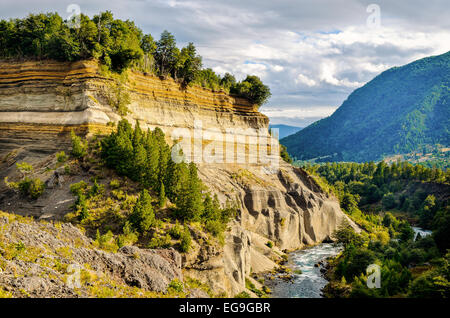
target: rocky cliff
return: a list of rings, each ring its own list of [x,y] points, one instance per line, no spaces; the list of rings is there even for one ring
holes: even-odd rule
[[[346,217],[340,209],[337,200],[323,191],[312,177],[280,160],[277,141],[267,133],[268,119],[246,100],[231,96],[223,91],[213,91],[199,87],[183,87],[175,81],[136,72],[129,72],[126,82],[119,84],[101,72],[95,60],[67,63],[29,61],[0,63],[0,137],[1,179],[12,174],[14,162],[25,161],[41,165],[58,151],[69,149],[68,133],[71,129],[89,134],[110,132],[113,123],[121,119],[110,98],[115,94],[127,94],[129,98],[127,119],[131,122],[139,121],[142,128],[160,127],[166,134],[168,141],[179,140],[186,157],[198,164],[200,177],[223,203],[228,199],[237,200],[240,209],[236,220],[230,223],[224,247],[218,250],[201,248],[183,257],[183,270],[188,275],[209,283],[215,291],[233,295],[245,289],[245,279],[250,273],[272,269],[285,250],[291,250],[329,240],[333,232]],[[68,205],[55,197],[54,210],[35,202],[21,204],[11,203],[6,187],[2,184],[0,188],[0,209],[17,213],[56,218],[68,212]],[[272,249],[266,246],[268,240],[276,244]]]

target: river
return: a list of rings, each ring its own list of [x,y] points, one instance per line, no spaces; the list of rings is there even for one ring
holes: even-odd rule
[[[421,237],[424,237],[432,234],[432,231],[421,229],[423,228],[417,227],[412,227],[412,228],[414,231],[414,240],[416,240],[418,235],[419,233]]]
[[[293,274],[293,280],[286,282],[281,279],[276,278],[273,283],[269,284],[272,290],[272,297],[279,298],[321,298],[321,290],[328,283],[320,271],[321,267],[315,267],[315,264],[328,258],[329,257],[336,256],[342,248],[330,243],[323,243],[316,246],[293,252],[289,255],[289,260],[288,267],[292,269],[294,273],[297,270],[301,270],[302,274]]]
[[[324,261],[329,257],[336,256],[343,248],[330,243],[323,243],[318,245],[290,253],[287,266],[292,269],[294,273],[291,281],[287,282],[277,277],[271,282],[269,286],[272,290],[272,297],[277,298],[322,298],[322,294],[321,290],[326,286],[328,282],[323,276],[321,272],[321,266],[314,266],[320,262]],[[424,230],[418,227],[413,227],[415,235],[414,241],[419,233],[422,237],[430,235],[432,231]],[[295,274],[295,270],[301,270],[302,274]]]

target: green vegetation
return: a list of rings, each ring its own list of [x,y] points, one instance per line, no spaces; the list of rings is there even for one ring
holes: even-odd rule
[[[435,218],[442,218],[448,206],[448,196],[441,193],[448,193],[450,178],[450,171],[445,172],[436,168],[427,168],[421,165],[414,166],[408,162],[394,163],[390,166],[384,162],[375,163],[370,162],[365,164],[351,163],[330,163],[319,165],[305,164],[304,169],[310,173],[320,177],[322,182],[330,186],[340,200],[342,208],[349,214],[357,218],[364,218],[372,223],[377,215],[384,211],[390,210],[396,215],[403,216],[427,229],[437,229]],[[361,209],[372,214],[361,213]]]
[[[288,163],[292,164],[293,162],[292,158],[290,156],[287,151],[287,148],[283,145],[280,144],[280,155],[283,160]]]
[[[86,154],[87,148],[87,141],[82,141],[81,137],[77,136],[73,130],[72,129],[71,134],[72,150],[71,152],[72,156],[76,158],[80,158],[84,157],[87,153]]]
[[[24,162],[20,163],[16,163],[16,168],[20,171],[22,175],[21,179],[17,182],[9,182],[7,177],[5,177],[4,181],[7,186],[12,189],[19,191],[20,194],[25,197],[28,197],[34,200],[35,199],[42,195],[45,189],[45,185],[43,181],[39,178],[31,178],[29,175],[33,172],[34,168],[31,164]]]
[[[450,51],[442,55],[425,58],[401,67],[394,67],[380,74],[367,84],[353,92],[336,112],[331,116],[316,122],[296,133],[281,140],[292,156],[300,160],[333,161],[355,161],[360,162],[372,160],[379,160],[394,154],[416,153],[423,148],[441,148],[450,146],[449,122],[450,114],[449,100],[450,94]],[[442,167],[448,165],[448,157],[436,156],[442,162],[436,162]]]
[[[72,21],[65,21],[56,13],[49,13],[31,14],[22,19],[0,20],[0,59],[20,59],[24,58],[51,59],[62,61],[74,61],[86,59],[97,59],[103,65],[105,70],[121,73],[125,70],[130,68],[147,73],[155,74],[164,78],[169,76],[185,85],[195,84],[215,90],[223,89],[248,100],[257,105],[262,105],[270,96],[270,89],[256,76],[247,76],[242,82],[237,82],[231,74],[227,73],[222,77],[209,68],[202,70],[202,57],[198,55],[194,44],[190,43],[180,50],[177,46],[175,37],[168,31],[163,31],[159,40],[155,41],[152,35],[143,33],[132,21],[115,19],[110,11],[105,11],[91,18],[83,14],[79,15],[79,24],[75,16]],[[125,115],[128,97],[123,88],[123,82],[115,81],[110,89],[111,105],[116,107],[121,115]]]
[[[450,243],[448,236],[450,229],[450,214],[448,192],[449,174],[435,168],[431,169],[420,165],[414,166],[406,162],[387,165],[384,161],[377,164],[371,162],[362,164],[352,163],[329,163],[321,165],[313,165],[307,164],[304,168],[325,183],[338,197],[342,208],[363,230],[359,235],[347,224],[343,223],[334,234],[337,241],[344,245],[344,252],[331,262],[332,270],[329,274],[331,281],[325,290],[329,297],[449,297],[450,287],[448,266]],[[366,267],[371,264],[378,264],[381,269],[381,288],[369,289],[366,285],[367,278]],[[414,233],[409,222],[414,222],[433,231],[432,235],[414,240]]]
[[[265,286],[263,286],[262,290],[258,289],[250,279],[246,278],[245,281],[246,288],[251,291],[259,297],[267,297],[267,294],[271,292],[270,289]],[[236,295],[235,298],[246,298],[244,292],[238,295],[240,296]]]
[[[155,215],[153,209],[151,197],[146,189],[143,189],[139,196],[131,214],[129,218],[130,223],[138,232],[143,233],[147,232],[154,224],[155,220]]]
[[[79,165],[89,169],[95,174],[89,181],[81,181],[71,185],[70,190],[76,198],[72,212],[66,216],[66,220],[79,224],[86,229],[88,235],[95,236],[96,243],[100,248],[114,252],[122,246],[133,244],[148,248],[163,248],[174,247],[183,252],[188,252],[192,247],[204,242],[195,242],[191,234],[201,232],[208,234],[207,244],[224,244],[224,232],[230,219],[235,216],[235,206],[229,202],[222,208],[216,195],[212,196],[199,178],[195,164],[183,162],[176,163],[171,159],[172,148],[166,143],[164,133],[159,128],[143,132],[137,122],[134,129],[125,119],[118,123],[116,131],[101,139],[94,139],[82,144],[82,161]],[[81,143],[77,136],[72,137],[75,145]],[[113,175],[112,179],[100,182],[104,177]]]
[[[62,163],[66,162],[68,158],[64,151],[63,151],[56,153],[56,158],[58,163]]]
[[[137,122],[134,130],[126,120],[121,120],[118,125],[117,132],[113,132],[101,142],[101,155],[107,166],[113,168],[121,175],[127,176],[134,181],[139,182],[142,186],[158,193],[158,204],[161,208],[167,199],[174,203],[173,216],[181,221],[203,221],[206,225],[206,229],[216,236],[225,230],[226,223],[234,214],[234,208],[229,204],[222,210],[216,196],[212,199],[197,174],[197,169],[194,163],[175,163],[171,157],[172,150],[165,141],[164,133],[158,128],[153,131],[143,132]],[[147,231],[152,225],[153,216],[151,211],[152,205],[148,194],[144,188],[135,207],[139,205],[139,211],[134,210],[130,221],[133,226],[141,232]],[[141,203],[142,197],[146,196],[145,203]]]

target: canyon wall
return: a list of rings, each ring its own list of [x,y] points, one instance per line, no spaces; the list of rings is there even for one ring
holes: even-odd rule
[[[184,88],[176,81],[130,71],[122,89],[130,96],[129,112],[125,117],[132,123],[138,121],[142,129],[160,127],[166,134],[168,141],[179,140],[186,157],[198,164],[200,177],[213,192],[217,193],[222,203],[231,198],[239,203],[238,217],[229,224],[225,244],[222,251],[201,250],[197,254],[184,256],[184,271],[192,276],[209,282],[215,291],[222,291],[231,296],[243,290],[245,286],[245,278],[252,273],[273,269],[285,250],[291,250],[329,240],[334,230],[347,218],[341,210],[336,199],[323,191],[313,178],[300,169],[292,167],[280,159],[277,140],[268,134],[268,118],[257,111],[257,107],[246,100],[232,96],[223,91],[214,91],[196,86]],[[107,76],[103,75],[95,61],[82,61],[74,63],[63,63],[48,61],[30,61],[26,62],[0,62],[0,158],[9,159],[14,152],[14,161],[25,160],[31,162],[69,147],[68,133],[71,129],[86,134],[107,133],[115,128],[112,124],[121,118],[111,104],[110,98],[115,82]],[[0,208],[7,211],[6,195],[1,195],[3,184],[0,188]],[[266,247],[268,240],[275,244],[274,248]],[[0,172],[1,179],[8,174],[6,170]],[[46,207],[36,207],[37,214]]]

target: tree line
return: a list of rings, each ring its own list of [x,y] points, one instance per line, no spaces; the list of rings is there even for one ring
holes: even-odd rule
[[[193,162],[188,164],[183,161],[177,163],[172,160],[171,154],[173,149],[166,143],[164,133],[158,128],[144,132],[137,121],[134,129],[125,118],[118,123],[117,130],[101,140],[101,156],[108,167],[115,169],[119,175],[126,176],[140,184],[143,187],[129,220],[136,230],[143,234],[153,225],[155,217],[149,193],[153,192],[158,196],[159,206],[164,206],[167,198],[176,206],[173,210],[173,217],[183,221],[202,222],[205,226],[206,230],[217,236],[225,230],[226,225],[235,212],[235,208],[229,203],[223,209],[220,205],[217,196],[212,196],[198,176],[197,167]]]
[[[448,234],[450,230],[450,211],[448,197],[441,195],[439,189],[448,189],[449,173],[436,168],[429,168],[419,165],[414,166],[406,162],[401,162],[388,165],[384,162],[368,163],[330,163],[319,165],[306,164],[304,168],[318,178],[319,183],[328,186],[339,199],[341,207],[363,230],[359,235],[347,224],[342,224],[334,236],[345,248],[342,254],[332,262],[331,284],[325,289],[329,296],[342,297],[448,297],[450,292],[450,277],[448,269],[450,242]],[[381,289],[368,289],[366,285],[367,278],[366,269],[369,264],[376,264],[381,267]],[[422,227],[432,230],[432,236],[414,239],[414,232],[409,222],[415,222]]]
[[[263,84],[257,76],[248,76],[242,81],[238,82],[233,75],[227,73],[222,77],[209,68],[203,69],[202,58],[197,52],[196,48],[192,42],[179,50],[174,35],[167,31],[162,32],[160,39],[156,41],[151,34],[145,34],[132,21],[115,19],[110,11],[106,11],[94,16],[92,19],[82,13],[71,21],[64,20],[56,13],[49,13],[31,14],[22,19],[0,20],[0,59],[21,58],[53,59],[61,61],[74,61],[93,58],[98,59],[107,69],[121,73],[124,69],[131,68],[164,77],[171,77],[185,85],[197,84],[215,90],[222,89],[238,96],[244,97],[255,104],[260,105],[266,102],[271,95],[269,87]]]

